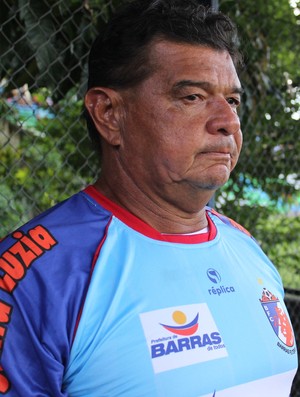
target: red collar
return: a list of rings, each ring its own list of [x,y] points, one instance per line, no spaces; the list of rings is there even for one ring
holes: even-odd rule
[[[193,244],[207,242],[214,239],[216,235],[216,227],[206,212],[206,216],[208,221],[208,232],[200,234],[189,235],[173,234],[162,234],[139,218],[110,200],[96,189],[94,186],[90,185],[83,191],[87,194],[103,207],[109,211],[115,216],[128,226],[138,232],[146,236],[156,240],[176,243]]]

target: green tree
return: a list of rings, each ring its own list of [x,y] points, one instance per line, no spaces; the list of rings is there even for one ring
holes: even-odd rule
[[[300,42],[299,15],[290,5],[288,1],[274,0],[267,2],[261,0],[253,2],[249,0],[240,1],[220,0],[220,9],[232,16],[238,26],[242,37],[241,45],[245,58],[246,67],[241,74],[241,78],[245,92],[244,99],[240,115],[244,137],[244,146],[238,166],[233,174],[230,182],[222,192],[222,198],[219,207],[233,214],[240,209],[238,216],[241,222],[253,229],[254,219],[248,216],[252,212],[245,210],[245,205],[241,206],[241,200],[249,189],[253,186],[268,194],[270,198],[270,211],[283,201],[288,202],[291,196],[299,195],[299,179],[300,143],[297,137],[300,97],[298,64],[299,66]]]
[[[241,44],[245,57],[246,68],[240,74],[245,93],[240,115],[244,136],[244,146],[239,163],[229,182],[216,196],[216,202],[219,210],[237,219],[253,233],[265,251],[278,268],[283,278],[284,285],[300,289],[300,220],[290,210],[294,204],[299,206],[299,184],[300,143],[298,137],[300,95],[298,70],[300,49],[300,18],[299,1],[290,1],[274,0],[267,2],[260,0],[254,2],[250,0],[238,1],[220,0],[220,8],[235,20],[241,33]]]
[[[89,181],[93,180],[99,168],[98,162],[87,137],[87,131],[82,115],[83,106],[82,99],[86,83],[87,57],[92,42],[99,28],[108,15],[120,2],[116,0],[73,0],[68,2],[52,0],[8,0],[1,3],[0,22],[0,79],[2,87],[0,128],[0,174],[1,178],[0,195],[0,213],[1,235],[5,234],[35,215],[80,189]],[[27,84],[33,98],[54,117],[38,120],[31,99],[27,97],[20,98],[28,105],[25,113],[19,111],[18,103],[7,105],[6,98],[13,96],[11,90],[22,86]],[[54,100],[54,105],[50,107],[45,100],[48,95]]]
[[[84,85],[86,81],[86,70],[87,58],[90,46],[100,26],[110,13],[121,2],[116,0],[74,0],[68,1],[46,0],[7,0],[1,3],[0,21],[1,25],[0,36],[0,79],[7,78],[7,90],[21,86],[26,83],[32,89],[45,86],[52,89],[52,94],[55,99],[63,97],[68,90],[78,85]]]
[[[97,173],[99,168],[99,162],[92,148],[86,132],[85,122],[82,116],[83,99],[79,100],[74,90],[70,90],[64,99],[58,102],[55,108],[55,117],[50,119],[42,119],[36,122],[34,129],[22,131],[22,136],[16,148],[6,144],[1,150],[0,173],[3,180],[0,187],[0,223],[3,229],[8,231],[66,198],[71,194],[83,188],[88,182],[92,182],[93,178]]]

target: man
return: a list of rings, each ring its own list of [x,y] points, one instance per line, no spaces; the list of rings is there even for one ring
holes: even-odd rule
[[[95,184],[36,218],[4,240],[1,247],[1,324],[2,345],[0,391],[8,396],[179,397],[229,396],[233,397],[288,396],[297,365],[296,351],[293,333],[283,300],[283,287],[278,273],[250,235],[240,226],[205,206],[216,190],[226,182],[238,159],[242,144],[242,135],[237,111],[241,98],[241,86],[236,70],[240,63],[235,27],[226,16],[205,10],[196,0],[136,0],[116,14],[94,44],[90,54],[89,86],[85,101],[91,135],[102,154],[102,171]]]

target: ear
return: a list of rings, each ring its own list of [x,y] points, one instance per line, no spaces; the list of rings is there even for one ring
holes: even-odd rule
[[[99,133],[105,141],[106,140],[111,146],[118,146],[120,143],[121,133],[121,126],[123,114],[122,99],[119,93],[112,89],[104,87],[94,87],[87,92],[85,98],[85,106],[91,117]]]

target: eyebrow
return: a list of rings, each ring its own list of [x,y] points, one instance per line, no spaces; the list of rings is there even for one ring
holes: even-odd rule
[[[207,91],[213,91],[214,85],[208,82],[204,81],[183,80],[182,80],[174,84],[173,89],[174,91],[187,87],[198,87]],[[244,92],[243,88],[240,86],[232,86],[228,91],[228,92],[242,95]]]

